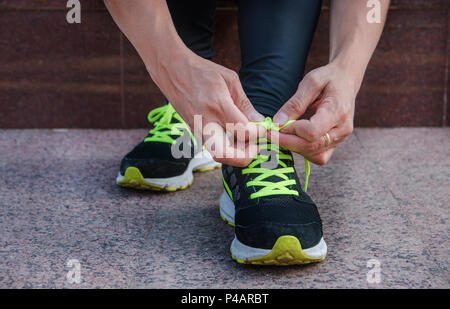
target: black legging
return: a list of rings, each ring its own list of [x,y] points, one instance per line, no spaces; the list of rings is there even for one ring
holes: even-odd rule
[[[279,109],[295,92],[303,76],[308,52],[320,11],[321,0],[239,0],[239,34],[241,50],[241,67],[239,75],[245,92],[256,109],[265,116],[273,116]],[[177,31],[185,44],[198,55],[208,59],[212,59],[213,53],[214,20],[217,1],[213,0],[167,0],[169,9]]]

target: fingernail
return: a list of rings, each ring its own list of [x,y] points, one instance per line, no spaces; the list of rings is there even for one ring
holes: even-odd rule
[[[288,115],[286,113],[282,112],[281,112],[274,116],[273,121],[275,123],[279,123],[277,124],[282,125],[286,123],[289,119]]]
[[[257,122],[264,121],[265,117],[259,113],[255,111],[256,112],[252,112],[249,116],[249,120],[255,122]]]

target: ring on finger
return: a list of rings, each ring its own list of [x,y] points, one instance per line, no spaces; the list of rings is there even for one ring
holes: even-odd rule
[[[331,143],[331,139],[329,133],[326,133],[323,137],[325,143],[325,147],[328,147]]]

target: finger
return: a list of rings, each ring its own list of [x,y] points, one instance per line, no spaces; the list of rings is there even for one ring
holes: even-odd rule
[[[242,85],[238,76],[233,70],[228,78],[226,78],[226,82],[232,99],[234,103],[245,116],[251,121],[256,122],[262,121],[266,118],[258,112],[256,110],[251,103],[244,91]]]
[[[344,132],[341,128],[337,127],[336,127],[327,132],[320,140],[319,144],[322,145],[321,150],[320,148],[318,152],[322,152],[328,149],[337,147],[340,144],[345,141],[347,135],[342,132]]]
[[[258,151],[256,144],[252,144],[245,142],[235,141],[234,135],[232,139],[228,138],[227,134],[219,124],[215,123],[208,123],[204,128],[204,134],[203,138],[205,147],[206,147],[216,161],[236,166],[247,166],[256,155]]]
[[[249,136],[257,136],[258,132],[257,125],[253,123],[249,122],[248,118],[244,115],[234,103],[231,99],[231,97],[223,98],[222,104],[220,105],[221,109],[217,114],[216,120],[215,118],[214,121],[220,124],[225,131],[231,132],[235,135],[237,139],[244,141],[248,140]]]
[[[252,144],[247,142],[238,142],[226,146],[227,150],[223,159],[225,164],[236,166],[244,167],[248,165],[254,159],[258,153],[258,147],[256,144]]]
[[[249,165],[253,159],[257,154],[257,148],[255,145],[255,150],[251,150],[251,148],[247,145],[243,145],[233,146],[229,145],[225,146],[224,153],[213,152],[213,157],[215,161],[226,164],[234,166],[244,167]]]
[[[216,122],[221,124],[226,131],[233,132],[238,139],[246,142],[250,136],[258,136],[258,130],[257,125],[249,121],[261,121],[266,119],[256,111],[248,99],[243,90],[238,76],[235,72],[231,71],[231,73],[224,74],[224,80],[226,84],[229,96],[227,95],[221,98],[220,110],[218,113],[219,118],[214,119]],[[250,115],[250,120],[247,115]]]
[[[279,133],[274,142],[285,148],[298,153],[305,157],[310,158],[324,152],[328,150],[336,147],[345,140],[345,136],[341,134],[339,129],[336,128],[329,131],[329,141],[323,137],[318,140],[311,142],[305,139],[292,134]],[[272,142],[274,139],[274,131],[269,133],[268,137]]]
[[[284,133],[294,134],[307,140],[311,142],[318,140],[334,127],[338,124],[339,118],[338,114],[333,111],[328,105],[324,105],[319,107],[316,112],[309,120],[305,119],[299,120],[286,127],[281,131]]]
[[[227,123],[225,129],[229,136],[237,141],[246,142],[256,144],[259,139],[266,137],[267,129],[264,127],[251,122],[247,123],[247,125]]]
[[[281,146],[290,150],[294,152],[298,153],[308,160],[318,165],[322,165],[326,164],[331,157],[334,150],[337,146],[336,144],[325,147],[322,143],[318,142],[311,143],[305,140],[294,135],[280,133],[279,142]]]
[[[271,142],[279,145],[284,148],[286,148],[292,151],[300,154],[305,157],[308,153],[307,145],[310,144],[308,141],[295,135],[291,134],[287,134],[276,132],[269,132],[267,137]]]
[[[309,105],[311,105],[320,95],[322,91],[325,87],[328,80],[321,74],[320,70],[316,70],[311,72],[304,77],[302,81],[301,81],[297,90],[293,97],[288,100],[275,115],[273,119],[275,123],[281,125],[285,124],[288,120],[293,119],[297,119],[301,117],[305,112]]]
[[[344,142],[348,136],[352,133],[353,129],[353,125],[350,121],[350,123],[345,123],[337,126],[328,131],[326,134],[321,137],[321,144],[323,144],[322,150],[319,150],[319,152],[324,151],[327,149],[336,147],[340,144]]]
[[[315,164],[323,166],[324,165],[330,160],[333,153],[335,149],[335,147],[332,147],[326,151],[314,156],[309,159],[309,161]]]

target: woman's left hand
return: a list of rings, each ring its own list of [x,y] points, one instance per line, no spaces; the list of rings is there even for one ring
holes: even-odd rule
[[[309,119],[297,120],[279,132],[279,145],[300,154],[313,163],[320,165],[325,165],[331,157],[334,149],[352,133],[355,104],[355,99],[360,83],[342,68],[335,64],[331,63],[325,66],[318,68],[308,73],[300,83],[297,91],[293,97],[281,107],[273,119],[274,123],[284,124],[291,119],[298,119],[304,114],[308,107],[314,111],[314,115]]]

